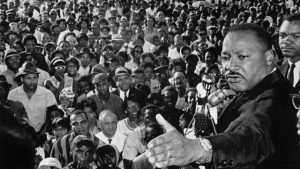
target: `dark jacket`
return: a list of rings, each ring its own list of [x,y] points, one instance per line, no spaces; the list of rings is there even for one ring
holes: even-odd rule
[[[289,70],[289,66],[288,62],[284,62],[283,65],[281,65],[279,69],[284,77],[288,77],[287,76]],[[295,88],[297,93],[300,91],[300,79],[295,79],[298,80],[295,87],[293,88]]]
[[[238,95],[232,100],[219,117],[218,129],[219,135],[207,137],[210,141],[212,145],[213,151],[212,163],[215,168],[237,168],[241,169],[248,168],[275,169],[300,169],[300,160],[296,124],[297,122],[296,111],[293,107],[289,94],[294,93],[294,90],[288,81],[282,75],[279,70],[276,70],[265,78],[265,79],[249,91]]]
[[[130,87],[128,96],[126,97],[132,96],[130,95],[135,95],[141,98],[142,98],[140,103],[142,108],[145,104],[146,102],[147,93],[143,91],[133,87]],[[113,91],[112,93],[118,96],[120,96],[120,92],[118,88],[117,90]],[[124,100],[124,104],[128,104],[125,102]]]

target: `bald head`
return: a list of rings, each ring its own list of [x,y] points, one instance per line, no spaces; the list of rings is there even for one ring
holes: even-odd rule
[[[99,121],[106,121],[104,120],[108,117],[111,117],[117,120],[115,121],[118,121],[116,114],[114,113],[110,110],[104,110],[100,113],[99,117]]]

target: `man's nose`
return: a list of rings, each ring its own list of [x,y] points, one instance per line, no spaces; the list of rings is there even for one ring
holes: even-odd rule
[[[239,63],[240,62],[236,61],[238,60],[233,57],[231,57],[229,61],[226,63],[225,68],[225,69],[233,71],[238,69]]]

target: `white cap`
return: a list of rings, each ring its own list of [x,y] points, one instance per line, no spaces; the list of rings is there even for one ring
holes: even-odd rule
[[[50,157],[48,158],[46,158],[41,161],[38,168],[40,168],[42,166],[46,166],[55,167],[59,169],[62,169],[62,167],[60,163],[57,159]]]

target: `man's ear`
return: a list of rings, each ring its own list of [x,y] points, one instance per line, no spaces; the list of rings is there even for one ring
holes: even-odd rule
[[[275,56],[276,54],[274,50],[271,49],[269,50],[265,53],[266,61],[266,63],[268,66],[273,65],[275,60]]]
[[[24,81],[22,76],[21,79],[22,84]]]

